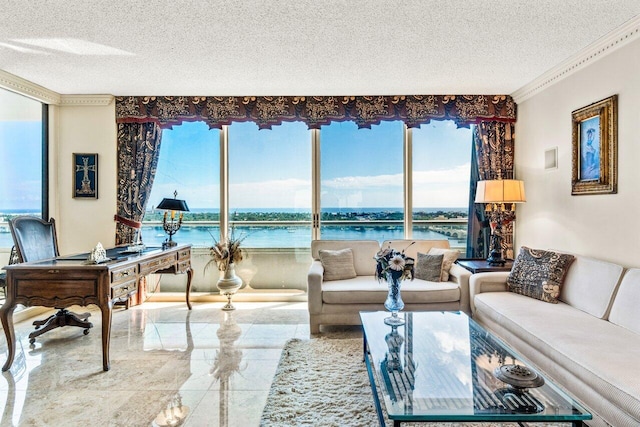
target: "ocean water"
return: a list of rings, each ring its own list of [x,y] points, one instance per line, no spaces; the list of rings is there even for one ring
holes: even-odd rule
[[[235,226],[235,235],[244,239],[242,243],[242,247],[255,248],[309,248],[311,240],[311,226],[289,226],[285,227],[261,226]],[[364,225],[352,226],[339,225],[341,226],[321,226],[321,239],[354,240],[370,239],[380,241],[404,238],[404,230],[402,226],[368,226]],[[190,243],[195,247],[210,247],[219,235],[219,227],[184,226],[174,235],[173,240],[183,243]],[[429,230],[415,228],[413,234],[414,239],[448,239],[452,247],[466,247],[466,240],[448,237],[443,234]],[[143,226],[142,233],[144,243],[148,245],[160,245],[168,237],[160,225],[158,226]]]

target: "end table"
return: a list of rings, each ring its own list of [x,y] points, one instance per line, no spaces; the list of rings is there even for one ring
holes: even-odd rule
[[[474,274],[484,272],[497,272],[510,271],[513,265],[513,261],[509,260],[503,266],[497,265],[491,265],[484,259],[460,259],[455,262],[469,271]]]

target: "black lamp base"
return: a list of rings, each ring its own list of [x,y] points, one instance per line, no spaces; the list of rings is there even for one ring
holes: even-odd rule
[[[492,250],[489,257],[487,259],[488,264],[491,266],[501,266],[505,265],[506,261],[502,257],[502,255],[500,251],[498,251]]]

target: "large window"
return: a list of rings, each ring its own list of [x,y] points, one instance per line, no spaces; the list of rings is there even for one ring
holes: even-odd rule
[[[465,247],[466,243],[472,135],[469,128],[457,128],[453,121],[434,121],[412,130],[412,207],[413,238],[428,239],[437,239],[448,238],[452,247]]]
[[[404,124],[398,121],[382,123],[369,129],[358,129],[354,122],[335,122],[322,128],[320,133],[321,207],[320,235],[322,239],[370,239],[382,241],[389,239],[402,239],[404,235],[403,133]]]
[[[43,111],[47,108],[41,103],[6,90],[0,89],[0,244],[0,248],[10,248],[13,244],[6,220],[13,216],[26,214],[40,216],[47,215],[46,208],[46,182],[44,177],[46,168],[46,160],[44,156],[46,149],[46,136],[43,131],[44,127]]]
[[[233,123],[229,128],[229,221],[237,235],[244,237],[243,245],[254,248],[276,248],[307,247],[311,238],[311,137],[306,125],[300,122],[285,123],[270,130],[259,130],[255,123]]]
[[[173,239],[180,243],[192,243],[196,256],[194,263],[207,261],[206,249],[221,236],[220,224],[228,223],[237,237],[244,237],[242,245],[247,257],[236,270],[246,285],[245,290],[305,289],[311,239],[368,239],[380,241],[407,238],[448,239],[451,247],[461,249],[467,246],[465,239],[468,205],[471,134],[469,129],[459,129],[451,122],[434,122],[417,129],[409,129],[399,120],[360,130],[354,122],[336,122],[311,132],[302,122],[284,123],[269,130],[260,130],[253,122],[233,123],[220,130],[209,130],[205,123],[185,123],[163,132],[158,168],[143,227],[143,240],[148,245],[159,245],[167,237],[162,228],[162,213],[153,209],[165,197],[171,197],[176,189],[179,198],[187,201],[191,211],[185,214],[183,226]],[[204,276],[196,275],[194,291],[215,292],[216,270],[209,270]],[[183,284],[172,288],[165,283],[162,290],[182,289]]]
[[[185,213],[183,226],[173,239],[179,242],[188,242],[197,247],[211,246],[213,238],[219,239],[220,185],[220,130],[209,130],[207,125],[201,122],[188,122],[163,131],[157,171],[148,204],[142,231],[144,243],[149,246],[160,246],[167,236],[162,227],[162,212],[154,209],[164,197],[174,197],[174,191],[178,193],[178,198],[186,201],[190,211]]]

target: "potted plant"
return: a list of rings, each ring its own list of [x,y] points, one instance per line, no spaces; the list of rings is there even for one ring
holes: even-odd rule
[[[242,285],[242,279],[236,275],[235,270],[236,264],[243,260],[244,255],[240,245],[246,236],[240,237],[235,236],[234,228],[231,228],[227,238],[218,241],[212,236],[214,244],[209,248],[211,259],[205,266],[205,270],[214,264],[221,273],[221,276],[217,283],[217,287],[222,295],[226,296],[228,300],[226,305],[222,309],[226,311],[236,310],[231,301],[232,297]]]

